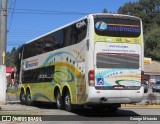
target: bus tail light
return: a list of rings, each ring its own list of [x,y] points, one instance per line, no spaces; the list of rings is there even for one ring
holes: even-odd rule
[[[94,78],[94,70],[90,70],[88,74],[89,86],[94,86],[95,85]]]
[[[141,71],[141,83],[145,82],[144,81],[144,71]]]

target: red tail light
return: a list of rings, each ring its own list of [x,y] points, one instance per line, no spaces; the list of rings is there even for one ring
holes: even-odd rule
[[[144,81],[144,71],[141,71],[141,83],[145,82]]]
[[[95,82],[94,81],[94,70],[90,70],[88,74],[89,86],[94,86]]]

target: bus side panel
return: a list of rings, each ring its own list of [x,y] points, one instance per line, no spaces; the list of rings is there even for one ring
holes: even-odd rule
[[[83,40],[83,41],[73,46],[71,46],[58,50],[51,52],[46,56],[48,56],[44,61],[43,65],[47,65],[52,64],[56,67],[55,68],[52,82],[46,83],[44,84],[44,88],[45,96],[47,96],[51,101],[55,101],[54,96],[54,88],[57,84],[58,85],[62,88],[61,89],[59,89],[63,91],[63,87],[69,87],[67,88],[72,90],[70,91],[72,100],[71,100],[73,104],[79,104],[85,101],[86,97],[85,99],[86,91],[85,78],[84,73],[85,75],[85,56],[84,58],[85,52],[85,41],[87,40]],[[45,56],[44,57],[45,59]]]

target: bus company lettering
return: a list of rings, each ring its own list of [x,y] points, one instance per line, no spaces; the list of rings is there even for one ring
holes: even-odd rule
[[[134,46],[128,45],[123,44],[125,45],[118,44],[114,45],[115,44],[108,44],[108,46],[107,44],[105,48],[104,46],[101,50],[104,52],[104,51],[107,52],[121,53],[130,53],[137,54],[137,52]]]
[[[82,21],[77,23],[76,26],[77,28],[81,28],[85,26],[86,26],[86,24],[84,20]]]
[[[30,61],[28,61],[26,63],[26,68],[38,66],[38,62],[37,61],[38,59]]]
[[[109,45],[109,47],[116,48],[129,48],[129,46],[123,45]]]
[[[139,33],[140,31],[140,27],[137,25],[131,25],[117,24],[108,24],[102,21],[100,21],[96,23],[96,26],[97,30],[101,31],[105,31],[106,29],[106,31],[121,32],[132,32]]]
[[[112,31],[116,31],[127,32],[138,32],[139,33],[140,32],[140,28],[138,27],[134,27],[120,26],[109,26],[108,24],[108,28],[106,30]]]

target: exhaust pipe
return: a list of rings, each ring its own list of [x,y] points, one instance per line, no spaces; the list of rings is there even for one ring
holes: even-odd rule
[[[100,100],[102,102],[104,102],[108,100],[104,97],[101,97]]]

